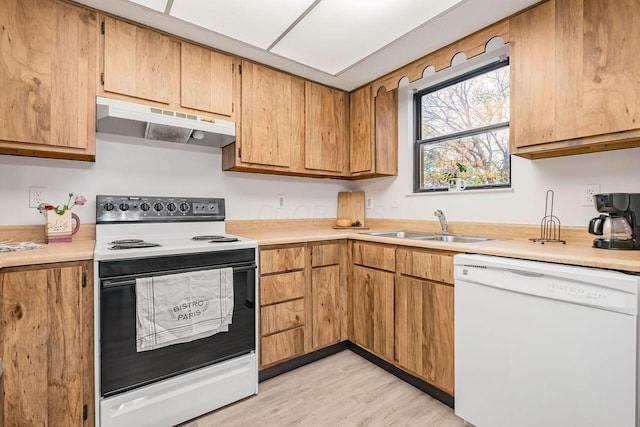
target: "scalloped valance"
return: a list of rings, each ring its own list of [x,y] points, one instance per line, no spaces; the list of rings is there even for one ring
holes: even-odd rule
[[[433,66],[436,72],[449,67],[454,56],[461,52],[465,54],[467,59],[474,57],[485,52],[487,44],[490,40],[496,37],[500,37],[506,42],[510,41],[509,24],[509,19],[504,19],[455,42],[414,61],[376,80],[371,83],[372,87],[373,93],[377,95],[380,89],[388,90],[392,90],[398,87],[401,80],[406,77],[412,82],[421,79],[426,68]]]

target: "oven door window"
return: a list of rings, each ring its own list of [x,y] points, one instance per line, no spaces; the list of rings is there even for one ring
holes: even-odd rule
[[[251,352],[255,350],[255,310],[253,302],[255,293],[255,268],[234,270],[234,302],[233,321],[227,332],[221,332],[209,337],[148,351],[136,352],[136,308],[135,285],[130,283],[119,286],[101,286],[101,360],[101,393],[103,397],[111,396],[116,394]]]

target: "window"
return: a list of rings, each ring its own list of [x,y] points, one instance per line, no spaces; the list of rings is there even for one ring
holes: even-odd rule
[[[449,179],[455,174],[464,179],[467,189],[510,187],[509,118],[509,61],[505,60],[478,69],[416,93],[414,97],[416,116],[416,138],[414,156],[414,192],[447,191]],[[463,165],[466,171],[461,172],[456,163]]]

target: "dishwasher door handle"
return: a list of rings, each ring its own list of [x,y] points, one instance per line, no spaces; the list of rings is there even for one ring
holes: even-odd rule
[[[510,273],[521,276],[533,278],[541,278],[545,277],[545,274],[525,270],[513,269],[507,269]]]

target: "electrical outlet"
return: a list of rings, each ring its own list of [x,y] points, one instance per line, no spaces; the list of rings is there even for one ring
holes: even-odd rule
[[[279,194],[278,197],[277,201],[277,205],[279,209],[288,207],[287,206],[286,197],[287,196],[283,194]]]
[[[594,207],[594,195],[599,194],[600,192],[600,185],[598,184],[583,185],[582,198],[582,206],[589,206]]]
[[[392,198],[391,207],[394,208],[398,208],[400,207],[400,203],[399,196],[397,195],[393,195]]]
[[[366,209],[372,209],[373,207],[373,198],[369,196],[370,197],[366,197],[366,201],[365,206]]]
[[[47,195],[46,194],[46,187],[29,187],[29,207],[33,208],[37,208],[41,204],[46,202]]]

